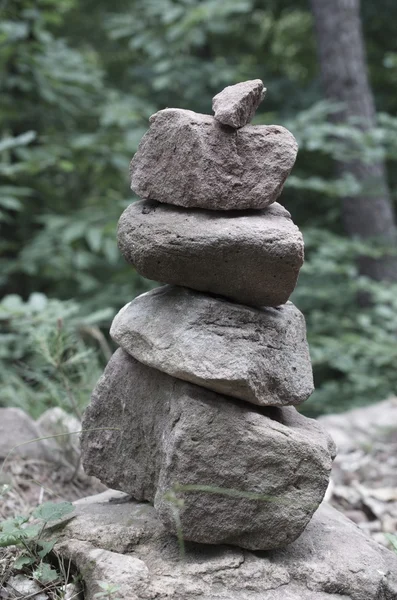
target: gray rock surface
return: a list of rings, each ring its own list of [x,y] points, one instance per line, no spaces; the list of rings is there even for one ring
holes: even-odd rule
[[[284,546],[297,538],[306,526],[322,499],[327,487],[334,446],[330,438],[315,421],[301,416],[294,408],[258,407],[226,397],[172,377],[142,364],[120,349],[112,357],[94,392],[83,421],[82,454],[86,473],[97,476],[106,486],[130,493],[138,500],[153,501],[155,508],[168,530],[176,534],[178,530],[174,514],[177,506],[182,530],[186,540],[213,544],[226,543],[254,549],[266,549]]]
[[[119,554],[98,548],[87,542],[71,540],[66,543],[58,545],[58,553],[67,559],[71,559],[79,568],[83,575],[84,583],[84,600],[94,600],[98,598],[97,594],[104,591],[99,584],[101,582],[106,583],[114,587],[114,593],[104,597],[119,600],[134,600],[154,598],[153,591],[149,592],[150,583],[148,566],[141,560],[130,555]]]
[[[83,600],[83,591],[79,583],[70,583],[65,585],[63,590],[64,594],[63,600]]]
[[[261,126],[247,126],[238,130],[220,124],[211,116],[180,109],[165,109],[150,117],[150,128],[141,141],[130,167],[131,187],[140,197],[180,206],[222,210],[264,208],[276,200],[281,193],[284,183],[294,164],[297,152],[297,143],[292,134],[285,128],[277,125]]]
[[[276,306],[287,302],[295,286],[303,259],[304,248],[302,235],[291,219],[289,212],[277,203],[262,211],[248,211],[218,212],[180,208],[151,201],[140,201],[132,204],[125,210],[119,221],[118,238],[120,249],[127,261],[133,264],[139,273],[151,280],[183,286],[210,293],[222,295],[242,304],[258,306]]]
[[[78,433],[81,431],[81,422],[73,415],[69,414],[60,407],[54,407],[45,411],[36,422],[43,436],[55,436],[47,441],[51,447],[51,452],[53,459],[60,463],[65,461],[70,465],[74,465],[78,464],[80,457],[80,446]]]
[[[49,600],[49,596],[43,592],[43,589],[41,585],[35,581],[22,574],[17,574],[9,579],[5,588],[1,585],[0,592],[0,598],[5,598],[11,600],[31,598],[35,600]],[[2,595],[3,590],[6,595]]]
[[[23,411],[18,408],[0,408],[0,460],[5,458],[11,450],[10,458],[17,456],[42,460],[49,460],[52,458],[49,446],[45,440],[39,440],[43,435],[41,431],[34,421]]]
[[[140,296],[120,310],[113,322],[110,333],[114,341],[140,362],[180,379],[196,384],[220,393],[263,406],[270,405],[277,406],[296,405],[305,401],[314,390],[313,379],[304,318],[301,312],[290,302],[278,308],[252,308],[176,286],[163,286]]]
[[[222,124],[230,126],[234,128],[240,128],[248,124],[252,119],[259,105],[265,96],[266,90],[263,85],[263,82],[259,79],[243,82],[227,87],[215,96],[212,101],[212,105],[215,119]]]
[[[328,505],[321,505],[302,535],[284,550],[254,553],[234,547],[222,546],[206,546],[187,543],[183,559],[177,542],[164,529],[151,505],[132,502],[126,502],[126,498],[115,498],[114,502],[106,500],[102,496],[89,498],[77,508],[77,517],[69,522],[63,532],[63,541],[57,545],[57,550],[62,556],[73,559],[83,574],[86,587],[86,600],[92,600],[98,590],[97,581],[119,582],[120,586],[117,595],[122,600],[191,600],[199,598],[209,600],[394,600],[397,596],[397,557],[365,536],[353,523]],[[103,534],[105,530],[113,531],[113,543],[103,551]],[[133,540],[128,548],[120,546],[119,538]]]

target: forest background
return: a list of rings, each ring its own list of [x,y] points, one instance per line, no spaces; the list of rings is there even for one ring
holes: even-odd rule
[[[374,221],[362,208],[369,183],[361,174],[382,163],[386,168],[389,204],[395,203],[397,188],[397,93],[397,3],[393,0],[362,0],[360,13],[366,49],[369,77],[377,109],[375,121],[365,128],[354,113],[340,118],[344,107],[329,98],[321,85],[321,66],[316,49],[313,6],[326,0],[188,0],[34,0],[0,0],[0,381],[0,406],[20,406],[36,417],[50,406],[58,405],[81,412],[113,347],[107,334],[112,317],[121,306],[152,285],[126,265],[116,246],[116,223],[122,211],[133,199],[128,180],[128,164],[148,124],[149,115],[164,107],[180,107],[211,114],[211,97],[225,86],[245,79],[262,78],[269,92],[253,123],[286,125],[299,140],[299,157],[280,199],[305,235],[306,259],[293,300],[305,315],[317,389],[304,408],[305,414],[316,415],[343,410],[386,398],[397,391],[397,277],[380,277],[362,264],[385,265],[397,260],[393,241],[369,235]],[[346,217],[347,198],[354,206],[353,227]],[[366,236],[353,229],[357,222],[365,226]],[[385,193],[375,184],[372,198]]]

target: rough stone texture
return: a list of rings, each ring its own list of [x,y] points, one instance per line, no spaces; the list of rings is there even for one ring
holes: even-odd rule
[[[42,440],[30,443],[25,443],[42,437],[42,433],[36,424],[25,412],[18,408],[0,408],[0,460],[5,458],[12,449],[11,457],[18,456],[43,460],[48,460],[52,458],[49,447],[45,440]]]
[[[84,600],[94,600],[98,598],[97,594],[103,591],[98,582],[104,582],[117,586],[116,598],[120,600],[134,600],[154,598],[153,594],[148,596],[150,583],[149,576],[149,569],[143,561],[135,557],[116,553],[97,548],[86,542],[71,540],[66,543],[58,545],[58,552],[65,558],[72,560],[82,572],[84,581]]]
[[[110,332],[114,341],[140,362],[180,379],[199,385],[217,392],[259,405],[283,406],[300,404],[306,400],[314,389],[312,371],[306,336],[305,320],[301,312],[290,302],[278,308],[253,308],[233,303],[184,288],[172,286],[163,286],[140,296],[123,308],[114,319]]]
[[[222,124],[230,126],[234,128],[240,128],[248,124],[252,119],[258,107],[265,95],[266,91],[261,80],[257,79],[243,82],[227,87],[215,96],[212,101],[212,105],[215,119]]]
[[[125,210],[119,221],[118,238],[120,249],[127,261],[133,264],[142,275],[152,280],[189,287],[201,291],[222,295],[242,304],[261,306],[276,306],[286,302],[294,289],[303,260],[303,239],[299,230],[291,220],[289,212],[277,203],[261,212],[248,211],[218,212],[189,209],[165,205],[152,201],[140,201],[132,204]]]
[[[179,515],[183,533],[187,540],[212,544],[227,543],[253,549],[265,549],[283,546],[298,538],[321,501],[327,486],[334,446],[330,438],[315,421],[299,415],[293,407],[256,407],[218,394],[172,377],[142,364],[120,349],[112,357],[94,392],[83,421],[82,452],[86,472],[97,477],[109,487],[131,493],[136,499],[154,501],[154,506],[168,530],[176,534],[175,505],[167,496],[179,485],[201,487],[178,490],[177,494],[184,502]],[[95,432],[91,428],[105,428]]]
[[[10,578],[5,589],[5,596],[2,595],[2,591],[0,588],[0,598],[9,598],[10,600],[17,599],[24,599],[31,598],[35,600],[49,600],[49,596],[42,591],[43,588],[35,581],[22,574],[18,574]]]
[[[334,509],[324,504],[320,507],[302,535],[284,550],[255,553],[225,546],[208,546],[186,543],[185,559],[181,558],[177,542],[167,534],[150,505],[124,501],[126,497],[109,503],[102,496],[89,499],[82,505],[77,507],[77,517],[69,522],[63,532],[63,540],[56,548],[61,555],[73,559],[84,575],[86,587],[86,600],[93,600],[97,580],[121,583],[121,588],[116,595],[123,600],[169,600],[217,599],[240,600],[395,600],[397,596],[397,557],[368,538],[350,521]],[[114,531],[112,551],[101,551],[104,529]],[[120,532],[134,541],[122,556],[118,537]]]
[[[180,109],[165,109],[150,117],[150,128],[141,141],[130,167],[131,187],[140,197],[187,207],[198,207],[217,210],[264,208],[277,199],[294,164],[297,152],[297,142],[288,130],[280,126],[247,126],[238,130],[220,124],[211,116]]]
[[[69,583],[64,586],[64,595],[63,600],[83,600],[83,591],[80,586],[79,583]]]

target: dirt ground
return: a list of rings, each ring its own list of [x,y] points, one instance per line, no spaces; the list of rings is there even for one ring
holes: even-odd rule
[[[397,537],[397,398],[392,398],[375,405],[341,414],[320,419],[336,441],[338,448],[338,454],[334,462],[330,485],[326,497],[329,502],[351,519],[369,535],[385,546],[393,548],[387,533]]]
[[[61,500],[74,501],[81,498],[98,493],[106,489],[96,478],[88,477],[80,470],[76,473],[64,466],[56,466],[52,463],[33,459],[14,458],[5,465],[0,476],[0,489],[3,485],[3,492],[0,498],[0,520],[15,516],[28,514],[31,509],[44,502]]]

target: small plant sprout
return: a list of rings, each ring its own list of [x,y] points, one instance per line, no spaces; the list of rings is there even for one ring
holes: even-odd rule
[[[94,598],[100,600],[98,599],[107,600],[121,600],[120,598],[114,595],[119,591],[120,586],[111,583],[98,581],[97,584],[102,590],[94,594]]]
[[[56,522],[71,514],[74,509],[73,503],[67,502],[55,503],[47,502],[36,507],[31,516],[19,516],[0,522],[0,547],[17,546],[22,550],[17,556],[13,565],[15,570],[24,570],[28,568],[34,579],[43,584],[53,583],[59,579],[60,575],[46,559],[53,548],[56,540],[45,539],[43,534],[47,524]]]

